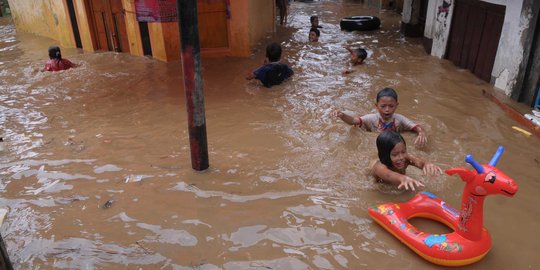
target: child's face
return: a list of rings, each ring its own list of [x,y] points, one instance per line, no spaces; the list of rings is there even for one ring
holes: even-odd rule
[[[382,96],[376,104],[376,107],[380,115],[383,119],[384,121],[388,121],[392,118],[395,111],[397,109],[398,103],[393,97],[386,96]]]
[[[312,23],[312,27],[318,27],[319,23],[319,21],[318,17],[316,17],[312,20],[311,25]]]
[[[351,55],[351,63],[354,65],[362,64],[363,60],[363,59],[360,58],[357,53],[353,52]]]
[[[318,37],[316,33],[312,31],[310,32],[309,33],[309,41],[312,42],[318,42]]]
[[[407,156],[407,152],[405,144],[401,142],[401,143],[396,144],[390,153],[390,158],[392,162],[393,167],[399,170],[405,169],[407,159],[406,156]]]

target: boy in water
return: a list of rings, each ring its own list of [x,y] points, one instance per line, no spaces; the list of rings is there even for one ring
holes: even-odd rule
[[[51,46],[48,50],[49,58],[50,58],[46,63],[44,68],[43,71],[55,71],[66,70],[73,67],[77,67],[78,66],[67,59],[62,59],[60,48],[57,46]]]
[[[319,25],[319,20],[318,16],[314,15],[310,17],[311,26],[312,30],[313,28],[318,29],[316,28],[321,28],[323,27]]]
[[[377,93],[375,106],[378,112],[361,116],[355,116],[349,115],[339,110],[332,112],[331,115],[339,118],[349,125],[354,125],[362,128],[368,131],[375,131],[379,132],[388,131],[394,131],[398,132],[407,131],[412,131],[418,134],[414,142],[417,147],[424,147],[427,142],[427,138],[426,134],[419,124],[417,124],[400,114],[395,113],[398,105],[398,97],[395,90],[391,88],[385,88]]]
[[[320,31],[316,28],[311,28],[309,34],[309,42],[318,42],[320,35]]]
[[[348,45],[343,45],[343,49],[344,48],[348,51],[349,51],[351,57],[350,62],[351,66],[354,67],[354,66],[363,64],[363,62],[367,57],[367,52],[365,49],[359,48],[352,48]],[[348,69],[343,72],[343,74],[349,74],[351,73],[355,71],[352,69]]]
[[[270,44],[266,47],[266,58],[263,65],[254,71],[246,77],[247,80],[258,79],[262,82],[265,87],[269,88],[274,85],[278,85],[288,78],[294,74],[293,70],[287,65],[279,62],[281,56],[282,50],[279,44],[274,42]]]

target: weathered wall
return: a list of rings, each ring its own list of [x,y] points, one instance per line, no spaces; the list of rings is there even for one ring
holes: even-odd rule
[[[435,0],[435,14],[434,18],[432,34],[433,42],[431,54],[439,58],[443,58],[446,52],[447,45],[450,29],[454,7],[454,0]]]
[[[275,19],[273,11],[275,8],[275,1],[271,0],[250,0],[250,4],[248,14],[250,15],[249,20],[248,28],[249,34],[249,42],[251,46],[249,53],[251,53],[251,49],[259,43],[263,41],[274,29]],[[261,10],[268,11],[263,13]]]
[[[8,2],[11,9],[13,21],[16,26],[18,31],[33,33],[37,35],[48,37],[58,41],[60,46],[69,47],[75,47],[75,43],[71,28],[71,24],[69,18],[69,14],[64,0],[44,0],[40,1],[30,0],[9,0]]]
[[[523,41],[524,37],[524,30],[529,27],[531,13],[527,15],[527,10],[522,18],[521,12],[522,8],[522,0],[507,0],[506,11],[503,27],[492,74],[492,80],[497,88],[502,89],[509,96],[513,88],[516,84],[516,79],[518,76],[520,63],[523,61],[524,47]]]
[[[405,23],[411,23],[412,18],[412,14],[413,10],[412,5],[413,0],[405,0],[403,5],[402,18],[402,22]]]
[[[270,33],[275,30],[275,7],[274,0],[235,0],[230,2],[231,17],[228,21],[229,31],[229,51],[222,51],[220,55],[243,56],[250,56],[253,48]],[[75,47],[75,41],[73,36],[71,23],[69,19],[69,14],[65,0],[9,0],[13,15],[13,19],[18,31],[27,32],[57,40],[62,47]],[[180,60],[180,51],[179,28],[177,22],[171,23],[148,23],[152,52],[154,58],[165,61]],[[143,55],[139,26],[135,14],[134,0],[122,0],[123,6],[126,12],[126,25],[131,54],[141,56]],[[88,8],[84,0],[73,0],[83,49],[87,51],[94,51],[96,47],[91,35],[93,29],[90,24]]]
[[[527,7],[523,8],[523,0],[482,0],[485,2],[506,6],[504,22],[492,73],[492,78],[491,82],[498,88],[504,91],[505,95],[510,95],[518,83],[518,79],[520,75],[520,66],[523,62],[525,41],[530,33],[528,30],[532,15],[531,9]],[[438,0],[429,2],[424,36],[428,38],[432,38],[433,42],[431,54],[440,58],[445,56],[453,11],[454,0]]]
[[[437,12],[437,5],[436,1],[429,1],[427,10],[425,26],[424,31],[424,36],[429,39],[433,39],[433,33],[435,29],[435,25]]]

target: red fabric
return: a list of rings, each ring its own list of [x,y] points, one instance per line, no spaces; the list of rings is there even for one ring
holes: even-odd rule
[[[56,71],[65,70],[74,67],[74,64],[68,60],[66,59],[60,59],[62,60],[54,59],[49,59],[45,65],[45,71]]]

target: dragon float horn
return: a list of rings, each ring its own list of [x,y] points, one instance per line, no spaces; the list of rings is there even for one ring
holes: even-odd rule
[[[504,148],[503,146],[499,146],[498,150],[496,152],[489,163],[490,166],[496,166],[504,150]]]
[[[483,169],[482,165],[475,161],[472,155],[467,155],[465,159],[466,162],[472,165],[477,172],[478,174],[482,174],[484,171],[484,167]]]

